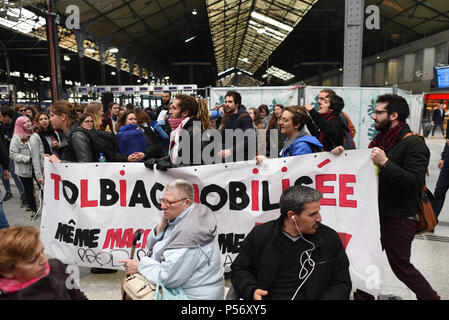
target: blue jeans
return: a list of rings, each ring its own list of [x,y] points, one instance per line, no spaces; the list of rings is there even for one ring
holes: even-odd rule
[[[434,193],[435,198],[434,207],[436,216],[438,217],[441,211],[444,204],[445,198],[446,193],[449,188],[449,152],[447,152],[444,159],[444,163],[439,175],[436,185]]]
[[[0,190],[0,229],[1,229],[9,227],[9,224],[4,213],[3,208],[3,196]],[[0,167],[1,169],[1,165]]]
[[[16,186],[21,196],[21,199],[24,200],[24,190],[22,185],[18,177],[15,173],[15,168],[13,159],[9,159],[9,172],[10,174],[13,178]],[[5,189],[5,192],[11,192],[11,188],[10,184],[9,179],[2,179],[3,184]],[[3,168],[0,166],[1,175],[3,176]]]

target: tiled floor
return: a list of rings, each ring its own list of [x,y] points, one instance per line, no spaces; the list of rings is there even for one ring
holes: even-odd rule
[[[412,252],[412,262],[417,268],[426,278],[432,286],[440,295],[442,299],[449,300],[449,199],[444,206],[440,218],[441,223],[437,228],[434,234],[427,234],[418,236],[413,243]],[[81,288],[89,299],[100,300],[120,300],[120,282],[126,274],[121,271],[116,273],[99,275],[91,274],[89,268],[80,267],[80,284]],[[26,225],[39,225],[40,219],[34,222],[29,221],[29,212],[25,213],[23,209],[19,208],[19,202],[17,190],[11,179],[14,197],[10,200],[4,203],[4,209],[7,217],[11,225],[17,224]],[[392,272],[385,255],[384,254],[385,276],[385,285],[381,292],[383,294],[390,294],[398,296],[404,299],[416,299],[416,296],[401,282],[396,278]],[[430,175],[427,179],[427,186],[433,193],[439,172],[437,165],[445,140],[439,135],[432,139],[430,138],[426,139],[426,143],[431,150],[431,158],[429,167]],[[0,186],[3,193],[4,191],[3,186]],[[229,281],[225,283],[228,285]]]

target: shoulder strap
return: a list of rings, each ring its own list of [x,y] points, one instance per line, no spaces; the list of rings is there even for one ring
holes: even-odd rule
[[[415,135],[411,132],[409,132],[403,136],[399,141],[401,141],[406,138],[410,136]]]
[[[414,136],[417,135],[411,132],[408,132],[407,134],[402,137],[399,141],[401,141],[406,138],[410,136]],[[429,175],[429,170],[427,167],[427,171],[426,175],[429,176],[430,174]],[[423,140],[424,143],[424,137],[423,137],[419,135]]]

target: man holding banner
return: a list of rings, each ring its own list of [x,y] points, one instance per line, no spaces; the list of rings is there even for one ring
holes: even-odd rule
[[[395,94],[386,94],[378,97],[374,113],[372,117],[375,123],[375,129],[380,131],[368,147],[373,148],[371,158],[374,163],[379,166],[379,196],[378,201],[379,207],[382,247],[386,252],[388,260],[394,274],[416,294],[418,300],[439,300],[440,298],[420,272],[410,262],[412,242],[416,231],[417,197],[425,183],[425,177],[430,155],[429,149],[419,137],[414,136],[406,122],[409,112],[409,107],[405,99]]]
[[[264,299],[281,300],[306,300],[329,299],[338,300],[349,299],[351,288],[351,279],[349,271],[349,261],[337,232],[321,223],[320,204],[322,193],[312,188],[304,186],[294,186],[286,189],[282,194],[279,202],[281,214],[279,218],[255,227],[247,236],[240,246],[239,253],[231,266],[231,280],[238,297],[248,300],[260,300]]]

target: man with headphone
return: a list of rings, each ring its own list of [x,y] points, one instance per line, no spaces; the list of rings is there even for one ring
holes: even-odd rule
[[[286,300],[349,299],[352,286],[349,271],[349,262],[338,234],[332,229],[321,223],[320,206],[321,192],[312,188],[304,186],[293,186],[283,192],[280,199],[280,208],[281,214],[279,218],[254,227],[240,245],[239,253],[231,266],[231,282],[239,298],[247,300],[259,300],[263,299]]]

